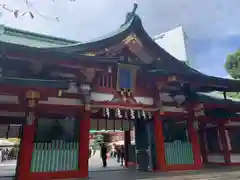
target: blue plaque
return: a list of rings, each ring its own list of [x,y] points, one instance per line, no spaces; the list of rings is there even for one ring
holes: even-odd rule
[[[124,68],[119,68],[119,88],[122,89],[132,89],[132,73],[130,69]]]

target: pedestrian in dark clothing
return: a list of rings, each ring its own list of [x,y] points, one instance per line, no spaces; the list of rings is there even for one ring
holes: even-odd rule
[[[93,149],[93,157],[95,155],[96,151],[96,149]]]
[[[120,150],[120,154],[121,166],[123,166],[123,164],[125,157],[125,150],[124,145],[121,145]]]
[[[120,161],[121,151],[119,146],[116,147],[116,148],[117,162],[120,163]]]
[[[107,148],[104,143],[103,145],[102,143],[101,148],[101,155],[103,166],[103,167],[107,167]]]
[[[89,158],[91,158],[92,153],[92,149],[90,147],[89,149]]]

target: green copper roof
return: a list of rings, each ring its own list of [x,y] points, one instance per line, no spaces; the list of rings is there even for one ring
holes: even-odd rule
[[[70,44],[77,43],[77,41],[70,40],[62,38],[55,37],[41,34],[31,32],[17,29],[9,27],[2,25],[0,25],[0,41],[8,42],[13,43],[26,45],[36,47],[50,47],[62,45],[66,45]]]
[[[204,103],[221,104],[238,105],[240,105],[240,101],[239,99],[235,99],[231,98],[224,99],[224,96],[220,94],[217,92],[212,92],[210,93],[197,93],[197,100],[199,100],[199,101]]]

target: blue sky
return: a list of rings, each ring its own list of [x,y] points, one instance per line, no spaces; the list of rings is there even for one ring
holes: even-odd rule
[[[216,38],[211,38],[193,39],[189,39],[189,44],[191,45],[190,50],[190,54],[189,56],[191,60],[192,58],[192,65],[197,69],[206,74],[211,75],[222,77],[227,77],[228,75],[223,67],[226,59],[226,57],[229,53],[233,53],[234,52],[239,48],[240,48],[240,35],[233,35],[231,36],[222,37]]]
[[[138,0],[139,7],[137,11],[141,18],[146,31],[152,36],[176,27],[182,25],[188,37],[189,50],[189,56],[195,68],[207,74],[223,77],[228,76],[223,67],[227,54],[233,52],[240,47],[240,28],[238,21],[240,14],[239,8],[240,4],[240,0],[203,0],[199,1],[193,0]],[[28,17],[22,17],[16,20],[11,13],[0,10],[3,14],[0,18],[0,24],[5,24],[13,27],[50,35],[62,37],[81,41],[85,41],[108,33],[116,29],[123,23],[126,13],[132,9],[133,1],[129,0],[89,0],[85,1],[75,0],[75,2],[70,2],[67,0],[54,0],[57,2],[54,4],[49,0],[29,0],[34,8],[25,6],[24,0],[1,0],[0,3],[4,3],[10,8],[22,11],[34,11],[35,7],[41,13],[48,17],[47,19],[37,15],[33,21]],[[59,23],[53,20],[57,15],[60,19]]]

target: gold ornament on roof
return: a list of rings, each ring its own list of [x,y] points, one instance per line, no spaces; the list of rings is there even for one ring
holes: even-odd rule
[[[96,56],[96,53],[90,52],[89,52],[84,55],[88,56]]]
[[[124,39],[124,44],[127,44],[132,41],[132,42],[136,42],[137,41],[137,37],[136,34],[132,34],[130,35]]]
[[[177,80],[177,77],[175,76],[171,76],[169,77],[168,78],[168,82],[172,82]]]

